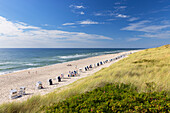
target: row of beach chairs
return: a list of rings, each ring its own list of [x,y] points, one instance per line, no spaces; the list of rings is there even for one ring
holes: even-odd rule
[[[128,53],[126,53],[124,54],[109,60],[101,61],[93,65],[92,64],[88,66],[87,65],[84,69],[84,71],[87,71],[93,68],[97,67],[106,63],[107,63],[117,60],[126,56],[130,54],[132,54],[132,52]],[[19,92],[15,89],[11,89],[10,94],[10,99],[14,99],[19,97],[23,97],[21,96],[26,95],[26,88],[24,87],[20,87]],[[73,77],[80,76],[80,73],[83,72],[82,68],[79,68],[79,71],[75,71],[75,70],[73,71],[69,71],[68,77]],[[43,86],[41,81],[38,81],[36,84],[36,89],[43,89]],[[61,82],[61,79],[64,79],[64,74],[59,75],[61,76],[56,77],[56,80],[58,80],[58,82]],[[48,79],[48,85],[53,85],[53,79]]]
[[[26,88],[24,87],[20,87],[19,92],[15,89],[11,89],[9,98],[12,99],[19,98],[17,97],[22,97],[22,96],[27,94],[25,92]]]
[[[10,99],[14,99],[24,96],[22,95],[26,95],[26,88],[24,87],[20,87],[19,91],[16,89],[11,89],[9,97]],[[43,89],[44,88],[42,82],[40,81],[38,81],[35,86],[36,86],[36,89]],[[79,75],[77,71],[73,71],[73,72],[70,71],[68,75],[68,77],[72,77]],[[61,76],[56,77],[56,79],[57,80],[59,81],[57,82],[61,82],[61,79],[64,79],[64,74],[59,75]],[[48,79],[47,83],[48,81],[48,85],[53,85],[53,80],[55,80],[55,79]],[[70,76],[69,75],[70,73]]]
[[[107,63],[117,60],[126,56],[127,55],[132,54],[132,52],[128,53],[126,53],[121,55],[109,60],[101,61],[93,65],[91,64],[88,66],[84,67],[84,70],[87,71],[91,69],[92,68],[94,68],[104,64]],[[80,67],[79,71],[81,69],[82,70]]]

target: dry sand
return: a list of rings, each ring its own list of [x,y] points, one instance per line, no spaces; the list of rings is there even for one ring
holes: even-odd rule
[[[73,71],[76,70],[75,67],[84,69],[85,66],[89,66],[91,64],[95,64],[98,62],[102,61],[109,60],[125,53],[128,53],[133,52],[131,51],[127,51],[129,52],[124,52],[116,54],[111,54],[98,56],[84,59],[73,61],[63,63],[59,64],[52,65],[36,68],[25,70],[19,71],[17,72],[4,75],[0,75],[0,104],[5,103],[3,102],[21,101],[25,100],[30,97],[34,95],[40,94],[43,95],[53,91],[57,88],[60,87],[67,85],[81,78],[91,75],[96,72],[105,67],[107,67],[114,63],[115,62],[119,61],[118,60],[110,62],[95,68],[92,68],[91,70],[81,73],[79,77],[74,77],[68,78],[67,76],[69,71]],[[27,95],[25,95],[22,97],[15,99],[9,99],[9,94],[11,89],[18,89],[22,86],[26,87],[26,91]],[[36,88],[35,88],[36,82],[41,81],[43,85],[44,89],[37,90]],[[57,76],[61,75],[62,72],[67,79],[62,79],[62,82],[58,82],[56,79]],[[48,85],[47,79],[53,79],[53,81],[54,85]],[[68,66],[66,65],[70,64],[73,66]],[[134,52],[136,52],[136,51],[132,51]]]

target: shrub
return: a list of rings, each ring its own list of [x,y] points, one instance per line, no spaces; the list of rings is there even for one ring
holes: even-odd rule
[[[92,91],[82,94],[76,95],[65,100],[61,102],[54,104],[50,106],[42,107],[42,110],[46,111],[47,113],[54,112],[58,113],[61,112],[101,112],[150,112],[170,112],[170,98],[167,97],[166,93],[162,91],[162,92],[139,93],[135,90],[137,89],[131,86],[133,85],[119,84],[108,84],[103,87],[95,89]]]

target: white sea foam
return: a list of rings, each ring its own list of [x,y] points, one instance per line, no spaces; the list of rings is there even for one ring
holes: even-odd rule
[[[37,66],[39,64],[35,64],[29,63],[24,65],[33,66]]]
[[[19,64],[23,64],[25,62],[1,62],[0,65],[8,65]]]
[[[8,74],[10,72],[0,72],[0,75]]]
[[[101,55],[107,53],[115,53],[115,51],[111,51],[109,52],[97,52],[93,53],[81,54],[72,55],[64,56],[59,56],[59,58],[63,59],[67,59],[80,58],[85,57],[96,56]]]
[[[14,62],[1,62],[0,65],[12,64]]]
[[[60,56],[58,57],[64,59],[68,59],[79,58],[89,56],[89,54],[77,54],[75,55],[64,56]]]

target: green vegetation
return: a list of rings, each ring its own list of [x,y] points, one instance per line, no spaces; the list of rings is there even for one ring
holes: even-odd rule
[[[104,87],[107,84],[117,83],[118,84],[132,84],[129,86],[133,86],[136,87],[135,97],[138,95],[140,96],[144,94],[149,95],[156,95],[158,95],[153,97],[155,98],[160,97],[160,101],[162,101],[162,93],[158,93],[164,91],[167,95],[166,99],[169,98],[170,94],[170,69],[169,71],[170,65],[170,45],[166,45],[161,47],[156,48],[148,49],[135,53],[124,59],[114,64],[107,68],[105,68],[101,70],[93,75],[79,80],[69,85],[64,87],[44,96],[36,96],[31,98],[26,101],[19,103],[10,103],[4,104],[0,106],[0,112],[6,112],[4,113],[11,112],[34,112],[39,111],[42,106],[47,106],[52,105],[52,109],[54,108],[55,110],[55,105],[57,105],[57,103],[61,102],[67,98],[66,102],[69,102],[69,97],[74,98],[74,96],[81,96],[81,94],[87,95],[86,92],[93,92],[93,90],[100,87]],[[136,101],[136,103],[140,110],[140,105],[138,101]],[[148,97],[145,101],[149,101],[147,100],[151,97],[149,96]],[[167,105],[169,105],[169,101],[167,101]],[[158,107],[160,104],[157,103]],[[121,101],[117,101],[118,103]],[[136,93],[137,91],[139,94]],[[120,92],[122,91],[121,89]]]
[[[90,92],[83,94],[74,96],[63,101],[48,107],[45,107],[42,109],[48,113],[54,112],[56,113],[65,112],[63,113],[73,112],[80,112],[84,113],[91,112],[97,113],[105,112],[170,112],[170,97],[169,100],[164,92],[156,93],[157,92],[151,93],[143,93],[139,94],[131,85],[120,84],[108,84],[102,88],[98,88]]]

